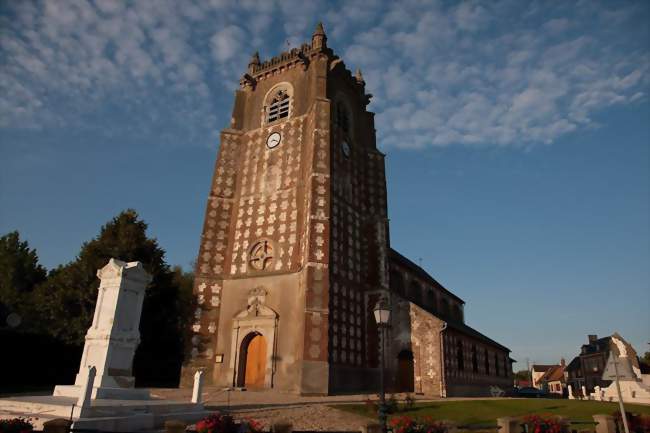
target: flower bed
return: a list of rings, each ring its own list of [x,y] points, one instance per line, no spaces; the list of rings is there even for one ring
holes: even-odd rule
[[[432,417],[412,418],[408,416],[400,416],[398,417],[391,418],[389,424],[394,433],[447,433],[448,429],[448,426],[442,422],[436,421]]]
[[[0,433],[28,433],[32,431],[34,427],[30,421],[30,419],[20,418],[15,418],[11,419],[6,419],[0,420]]]
[[[253,419],[245,419],[235,422],[231,416],[221,414],[217,412],[203,419],[196,423],[196,433],[260,433],[263,431],[263,427],[261,423]]]
[[[523,423],[528,433],[567,433],[569,430],[569,423],[559,417],[550,415],[528,415],[523,418]]]

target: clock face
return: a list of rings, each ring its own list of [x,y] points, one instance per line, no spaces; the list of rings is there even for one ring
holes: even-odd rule
[[[350,144],[346,141],[343,141],[341,145],[342,153],[343,151],[344,156],[349,157],[351,152],[351,148]]]
[[[272,132],[268,137],[266,142],[268,149],[272,149],[276,147],[280,144],[281,140],[281,134],[278,132]]]

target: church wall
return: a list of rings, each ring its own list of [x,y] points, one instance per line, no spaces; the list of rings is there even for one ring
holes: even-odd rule
[[[233,340],[240,341],[245,337],[246,330],[237,336],[237,322],[233,318],[248,307],[248,299],[253,288],[262,288],[267,293],[264,305],[277,313],[277,328],[270,332],[262,327],[256,329],[268,340],[274,338],[275,342],[272,355],[273,362],[271,366],[272,386],[279,389],[296,392],[300,390],[299,376],[294,373],[301,370],[302,352],[302,336],[300,331],[303,327],[304,316],[299,313],[304,302],[304,294],[301,288],[301,273],[278,276],[228,280],[224,281],[223,289],[221,317],[229,319],[220,321],[217,331],[219,338],[216,345],[216,354],[223,354],[223,362],[215,365],[213,376],[213,384],[220,386],[236,386],[237,363],[236,358],[239,354],[239,345],[233,344]]]
[[[329,307],[331,327],[329,335],[330,392],[375,392],[378,385],[378,346],[377,329],[372,313],[379,291],[387,287],[385,257],[387,245],[386,226],[386,199],[383,155],[376,150],[372,113],[367,112],[362,99],[364,95],[363,85],[346,70],[343,64],[339,62],[329,73],[327,92],[331,108],[331,148],[331,192],[330,299]],[[349,145],[349,153],[343,146],[343,141]]]
[[[392,303],[393,307],[390,332],[387,364],[389,368],[388,382],[394,392],[413,392],[434,397],[441,396],[442,382],[440,332],[443,328],[444,322],[430,313],[413,303],[398,296],[392,296]],[[412,375],[406,382],[404,378],[405,373],[400,366],[399,355],[409,351],[413,356]],[[407,381],[409,387],[403,387]]]
[[[463,396],[491,396],[491,387],[495,386],[504,390],[513,387],[512,371],[508,351],[501,348],[484,342],[453,329],[446,329],[443,334],[443,340],[445,367],[446,397]],[[474,368],[473,355],[473,347],[476,347],[476,368]],[[486,349],[487,351],[487,365],[486,362]],[[459,362],[462,357],[462,366]]]

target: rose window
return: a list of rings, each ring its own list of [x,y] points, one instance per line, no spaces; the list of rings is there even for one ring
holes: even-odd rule
[[[252,247],[249,259],[249,263],[251,267],[257,270],[264,270],[270,267],[271,263],[273,259],[273,248],[270,242],[266,240],[258,242]]]

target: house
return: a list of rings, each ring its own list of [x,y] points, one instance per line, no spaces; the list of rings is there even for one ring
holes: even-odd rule
[[[537,381],[538,387],[543,390],[551,394],[557,394],[561,396],[564,395],[566,387],[566,374],[565,369],[566,367],[564,358],[562,359],[560,365],[551,366]]]
[[[547,365],[533,364],[531,368],[532,387],[536,388],[541,389],[539,381],[546,372],[552,368],[558,365]]]

